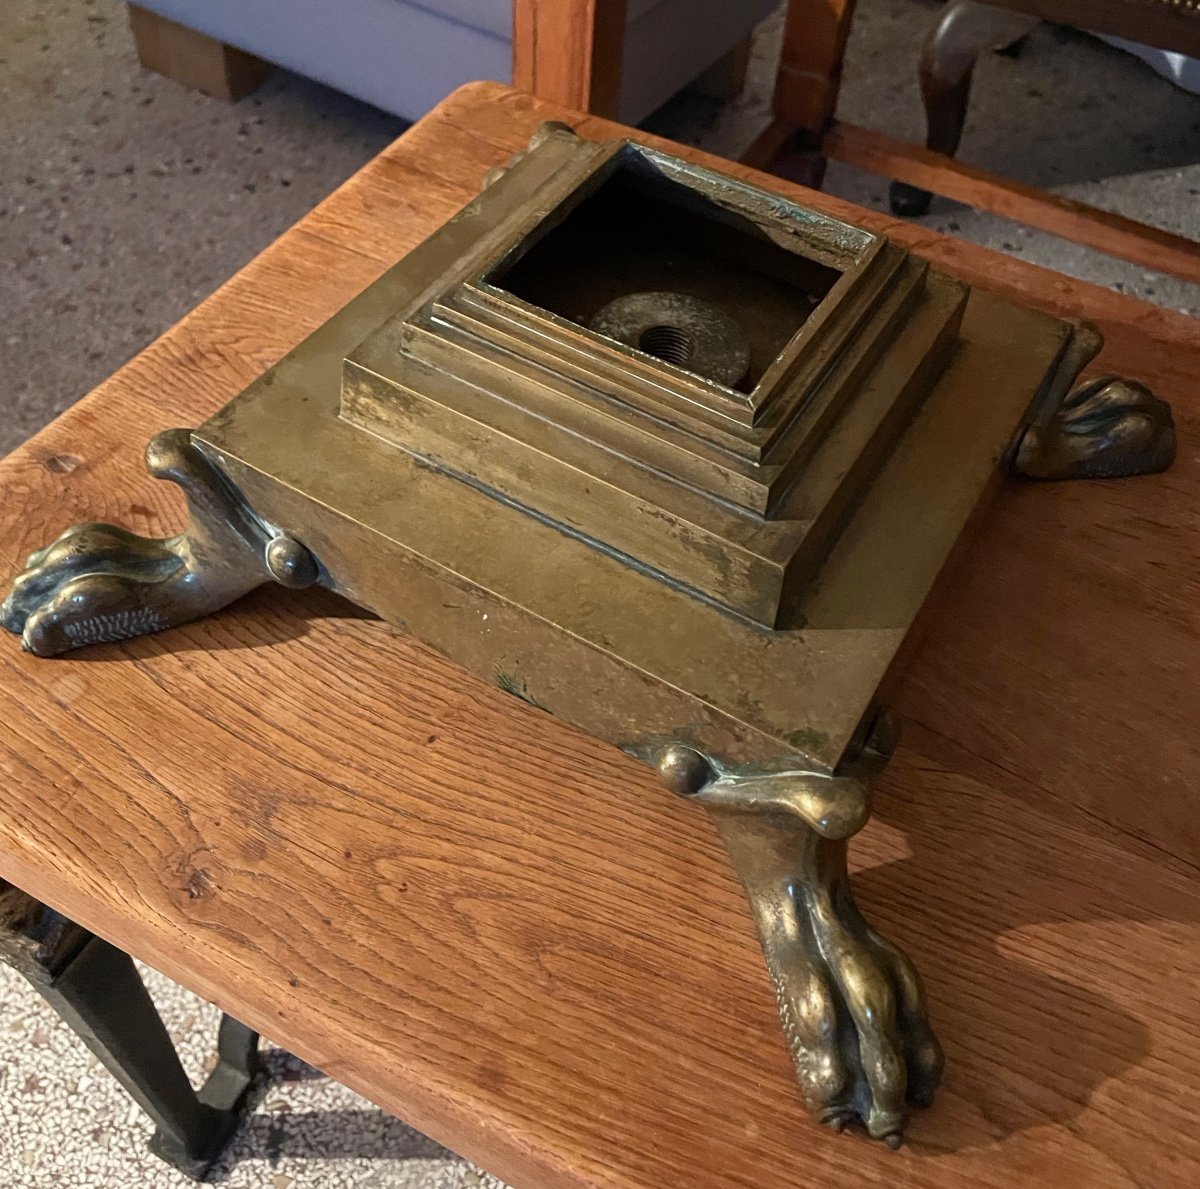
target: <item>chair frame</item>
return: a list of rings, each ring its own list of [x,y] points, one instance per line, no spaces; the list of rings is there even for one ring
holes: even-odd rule
[[[912,144],[873,129],[836,120],[835,113],[847,40],[857,0],[790,0],[773,103],[773,119],[742,158],[745,163],[819,188],[827,159],[840,161],[917,189],[931,192],[1194,283],[1200,283],[1200,244],[1196,241],[959,161],[931,147]],[[1013,7],[1027,13],[1043,5],[1014,0]],[[928,78],[929,46],[937,36],[945,17],[932,30],[925,57]],[[962,86],[969,86],[969,69]]]

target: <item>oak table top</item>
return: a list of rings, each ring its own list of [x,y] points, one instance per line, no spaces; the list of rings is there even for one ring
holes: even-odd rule
[[[1064,316],[1092,317],[1109,337],[1099,368],[1135,375],[1176,406],[1180,459],[1166,475],[1107,484],[1005,485],[956,571],[899,693],[905,739],[878,787],[876,817],[852,846],[860,904],[923,970],[949,1067],[934,1108],[917,1114],[902,1152],[815,1127],[803,1111],[748,909],[707,816],[663,790],[648,768],[494,688],[329,594],[263,589],[221,615],[160,635],[45,662],[0,639],[0,874],[179,981],[431,1136],[523,1189],[830,1186],[1200,1185],[1200,889],[1200,756],[1194,728],[1200,660],[1199,322],[680,148],[676,150],[892,236],[954,274]],[[588,137],[617,135],[616,126],[556,109],[493,83],[459,90],[155,344],[0,465],[0,565],[7,573],[70,522],[103,518],[156,534],[182,523],[177,489],[146,478],[140,454],[154,430],[198,424],[454,212],[544,118],[566,118]]]

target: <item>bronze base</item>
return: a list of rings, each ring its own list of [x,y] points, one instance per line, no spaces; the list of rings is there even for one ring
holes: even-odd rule
[[[874,1136],[898,1144],[910,1102],[929,1102],[943,1067],[916,971],[857,911],[846,870],[847,841],[869,818],[868,779],[891,753],[891,723],[876,710],[906,636],[967,523],[1005,465],[1034,478],[1132,475],[1165,468],[1175,451],[1170,409],[1138,385],[1109,379],[1070,389],[1101,344],[1097,332],[1011,305],[940,276],[887,241],[734,182],[630,145],[591,145],[552,125],[459,215],[200,429],[160,433],[147,452],[151,470],[187,491],[192,519],[181,536],[152,542],[110,525],[80,525],[32,556],[2,608],[2,622],[39,656],[164,629],[215,611],[262,583],[323,584],[421,637],[478,675],[637,755],[711,812],[749,896],[804,1094],[815,1117],[839,1128],[856,1119]],[[629,215],[644,200],[650,238],[624,240]],[[625,275],[637,301],[613,291]]]

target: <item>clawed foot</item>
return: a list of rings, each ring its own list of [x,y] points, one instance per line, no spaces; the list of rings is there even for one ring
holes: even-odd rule
[[[716,775],[696,751],[672,746],[659,757],[659,768],[670,787],[705,804],[714,817],[752,905],[789,1044],[809,1110],[820,1121],[839,1130],[858,1120],[872,1136],[899,1147],[910,1104],[928,1105],[940,1080],[944,1056],[928,1022],[921,980],[906,956],[870,928],[855,904],[846,867],[847,840],[870,816],[866,784],[860,779],[791,771],[764,776]]]
[[[944,1055],[929,1023],[921,979],[906,955],[871,929],[855,904],[844,870],[829,885],[801,895],[795,904],[799,939],[788,939],[777,960],[793,965],[795,974],[774,980],[781,1005],[788,999],[795,1023],[788,1036],[810,1110],[838,1129],[857,1118],[873,1138],[881,1138],[893,1148],[900,1146],[910,1104],[929,1106],[942,1076]],[[788,946],[804,945],[804,956],[788,955]],[[811,968],[801,970],[807,957]]]
[[[23,647],[40,656],[52,656],[81,645],[119,640],[161,629],[180,619],[172,617],[170,593],[177,587],[186,564],[174,540],[145,539],[113,525],[85,524],[70,529],[51,545],[32,554],[0,610],[0,621],[6,629],[22,636]]]
[[[268,580],[304,587],[317,579],[317,565],[306,549],[289,538],[271,535],[243,505],[223,477],[196,448],[188,430],[171,430],[157,436],[146,450],[150,473],[177,482],[188,495],[191,519],[186,532],[166,539],[144,538],[112,524],[85,524],[69,529],[53,543],[31,555],[0,610],[0,624],[21,636],[24,648],[40,656],[53,656],[87,644],[115,641],[153,632],[211,613]]]
[[[1040,479],[1113,478],[1160,472],[1172,463],[1176,448],[1175,429],[1170,407],[1139,383],[1115,377],[1106,377],[1085,383],[1070,394],[1048,422],[1031,426],[1021,441],[1016,458],[1016,470],[1027,477]]]

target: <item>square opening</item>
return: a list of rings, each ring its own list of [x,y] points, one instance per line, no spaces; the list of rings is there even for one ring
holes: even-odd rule
[[[753,189],[698,169],[683,180],[668,174],[657,155],[630,145],[601,173],[547,218],[484,279],[521,300],[746,394],[855,260],[856,245],[833,244],[823,259],[781,213],[787,204],[770,204]],[[673,316],[668,302],[661,317],[623,319],[618,333],[611,317],[597,317],[619,300],[642,294],[683,295],[682,308],[698,313],[698,318]],[[735,340],[745,363],[741,374],[717,373],[705,366],[712,357],[714,335],[722,352]]]

